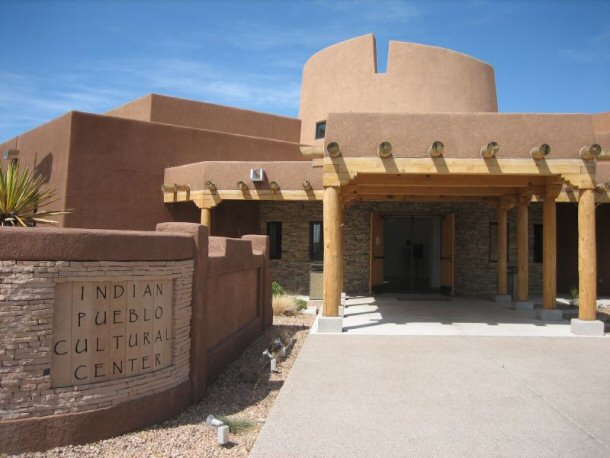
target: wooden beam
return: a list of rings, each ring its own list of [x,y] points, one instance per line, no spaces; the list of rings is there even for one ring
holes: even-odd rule
[[[496,205],[499,197],[493,196],[465,196],[421,195],[370,195],[348,194],[344,194],[344,201],[348,203],[362,201],[383,201],[406,202],[460,202],[467,201],[486,202],[492,205]]]
[[[323,303],[324,316],[338,316],[341,299],[341,290],[342,284],[340,276],[343,270],[341,252],[340,246],[341,242],[341,215],[342,209],[339,189],[333,187],[329,187],[324,190],[323,209],[324,247]]]
[[[578,235],[579,239],[578,250],[579,276],[579,318],[582,320],[596,320],[597,282],[595,216],[595,189],[581,189],[578,204]]]
[[[525,175],[450,175],[426,174],[419,175],[415,174],[376,174],[358,173],[352,182],[357,185],[409,186],[446,187],[452,186],[459,187],[473,187],[477,186],[494,187],[510,187],[517,188],[529,186],[542,186],[548,184],[549,177],[543,176]],[[559,177],[554,177],[556,181],[561,182]]]
[[[529,265],[528,236],[528,217],[529,197],[522,195],[519,200],[518,207],[518,286],[517,301],[522,302],[527,302],[529,294],[528,289],[529,276],[528,269]]]
[[[359,185],[347,184],[342,192],[346,195],[354,194],[359,195],[410,195],[414,196],[421,195],[426,196],[437,195],[448,196],[452,195],[459,196],[487,196],[516,195],[521,188],[507,187],[502,188],[496,187],[474,186],[470,187],[442,186],[427,187],[425,186],[395,186],[373,185]]]
[[[209,208],[202,208],[200,209],[201,215],[201,224],[207,226],[209,230],[210,233],[211,229],[211,209]]]
[[[269,190],[248,190],[244,191],[238,190],[218,190],[213,193],[208,190],[200,190],[188,192],[164,193],[164,202],[168,203],[192,201],[200,207],[204,207],[208,208],[216,206],[224,200],[281,201],[322,201],[324,190],[316,190],[306,191],[302,189],[300,190],[280,190],[276,192]]]

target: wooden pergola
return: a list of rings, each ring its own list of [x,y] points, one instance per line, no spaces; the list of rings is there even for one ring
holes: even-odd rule
[[[228,178],[223,185],[217,187],[213,180],[201,180],[201,185],[164,185],[164,202],[193,201],[201,210],[201,223],[210,227],[212,210],[224,200],[281,201],[323,201],[324,260],[323,313],[326,317],[339,317],[344,274],[343,231],[343,210],[354,202],[365,201],[449,202],[478,201],[497,208],[498,259],[497,264],[497,295],[508,295],[508,209],[518,207],[518,281],[517,302],[529,302],[528,281],[528,227],[529,205],[531,201],[543,201],[543,310],[554,310],[556,306],[557,235],[556,202],[578,202],[579,297],[580,301],[579,316],[580,320],[596,320],[596,276],[595,204],[609,201],[607,191],[601,192],[596,185],[596,158],[566,159],[540,159],[456,158],[432,157],[428,158],[376,157],[344,157],[340,154],[319,156],[320,148],[307,167],[300,163],[288,164],[294,174],[294,168],[302,167],[302,177],[298,173],[289,186],[279,186],[274,180],[261,188],[246,185],[240,178],[248,168],[262,167],[261,163],[240,163],[242,170]],[[371,283],[375,281],[374,245],[371,241]],[[311,176],[321,173],[322,179],[311,186]],[[453,271],[444,276],[453,281]],[[205,168],[206,162],[192,165]]]
[[[343,210],[345,205],[355,201],[453,201],[474,200],[485,201],[497,208],[498,267],[498,295],[508,294],[507,252],[508,220],[507,211],[513,207],[518,207],[518,302],[528,302],[528,208],[531,200],[543,202],[543,308],[552,311],[556,305],[556,201],[578,202],[580,320],[596,320],[596,275],[595,208],[596,197],[595,160],[573,159],[542,160],[530,159],[498,159],[494,157],[474,159],[367,157],[345,157],[336,153],[323,159],[324,278],[324,315],[328,317],[339,316],[344,265],[343,240]]]

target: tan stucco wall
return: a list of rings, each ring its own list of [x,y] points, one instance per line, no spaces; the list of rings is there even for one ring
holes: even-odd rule
[[[592,116],[593,126],[595,131],[596,141],[599,145],[600,144],[605,155],[610,155],[610,112],[605,112],[607,113],[602,113]]]
[[[146,96],[110,111],[107,115],[130,119],[141,120],[194,128],[293,142],[298,142],[300,133],[300,120],[298,119],[214,104],[154,94],[150,94]]]
[[[149,94],[145,96],[121,106],[106,113],[105,115],[123,118],[145,121],[151,121],[153,94]]]
[[[601,113],[592,115],[593,125],[596,133],[610,133],[610,112]]]
[[[19,149],[19,163],[45,178],[45,184],[57,190],[57,200],[46,209],[57,210],[65,208],[66,186],[66,179],[68,172],[68,163],[72,117],[72,112],[67,114],[45,124],[8,141],[0,145],[0,162],[5,168],[8,161],[3,160],[3,152],[7,149]],[[53,217],[56,221],[63,222],[63,216]]]
[[[74,113],[67,206],[75,210],[66,219],[66,224],[71,227],[89,227],[113,229],[151,229],[160,221],[173,220],[168,206],[163,204],[160,186],[163,182],[164,169],[170,166],[208,160],[242,160],[254,157],[270,161],[301,159],[297,144],[202,130],[80,113]]]
[[[322,169],[312,167],[311,161],[299,161],[249,162],[235,161],[231,162],[213,161],[207,161],[165,169],[164,183],[170,184],[175,183],[191,185],[191,190],[199,190],[206,189],[205,184],[208,180],[214,182],[218,189],[231,190],[237,190],[237,182],[241,180],[245,182],[251,190],[270,190],[269,182],[276,181],[282,190],[303,190],[302,184],[305,180],[309,181],[314,189],[319,190],[323,189],[322,182]],[[262,168],[265,172],[265,181],[253,183],[250,178],[250,169]]]
[[[460,53],[448,49],[390,40],[387,73],[377,73],[375,36],[369,34],[334,45],[313,55],[304,66],[300,115],[301,121],[301,143],[315,144],[315,123],[326,119],[330,112],[497,112],[497,103],[494,70],[490,65]]]
[[[337,113],[329,115],[325,142],[339,142],[343,156],[376,156],[380,141],[389,141],[392,145],[392,154],[396,157],[429,157],[428,148],[434,141],[442,141],[444,145],[444,157],[479,158],[481,147],[493,140],[501,146],[497,158],[529,158],[531,148],[547,142],[552,148],[549,158],[579,158],[580,147],[596,142],[590,114],[516,114],[494,113],[420,113],[398,114]]]

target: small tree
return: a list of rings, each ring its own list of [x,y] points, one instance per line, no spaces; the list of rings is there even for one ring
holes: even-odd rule
[[[57,202],[55,189],[40,190],[44,180],[40,175],[35,175],[25,168],[21,169],[17,162],[10,162],[5,170],[0,164],[0,226],[18,226],[29,227],[34,226],[38,223],[43,224],[58,224],[57,221],[46,219],[48,217],[70,213],[67,211],[53,211],[45,210],[39,212],[37,208]]]

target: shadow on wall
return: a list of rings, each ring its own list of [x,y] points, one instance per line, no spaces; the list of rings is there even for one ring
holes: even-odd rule
[[[34,168],[34,174],[39,175],[43,178],[43,183],[49,183],[52,172],[53,166],[53,153],[47,153],[40,162],[36,164]]]

